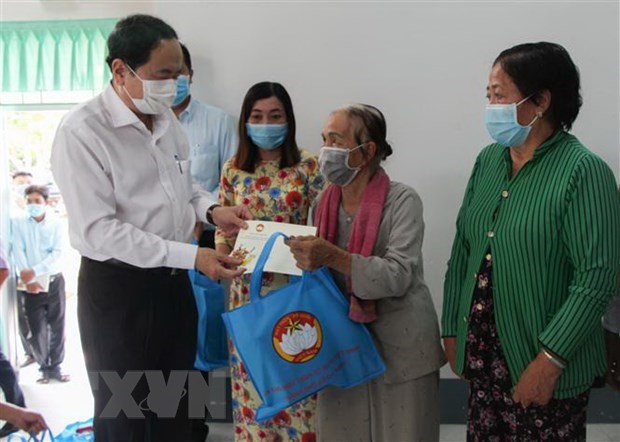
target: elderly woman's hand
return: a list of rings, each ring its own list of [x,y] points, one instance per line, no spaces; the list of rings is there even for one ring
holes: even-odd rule
[[[523,372],[513,392],[513,399],[516,403],[520,403],[523,407],[527,407],[531,405],[546,405],[552,398],[556,383],[562,372],[562,370],[549,361],[547,357],[541,352],[528,366]]]
[[[297,237],[292,237],[285,241],[285,244],[289,246],[299,268],[303,270],[314,270],[324,265],[334,269],[346,275],[350,275],[350,268],[351,258],[349,253],[324,239],[313,236],[299,236]]]
[[[456,368],[456,336],[448,336],[443,338],[444,352],[446,357],[453,372],[459,376],[460,376]]]

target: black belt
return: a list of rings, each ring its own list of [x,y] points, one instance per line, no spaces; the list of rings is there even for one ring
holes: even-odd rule
[[[184,269],[166,267],[144,268],[135,266],[113,258],[101,262],[102,263],[125,269],[146,273],[156,274],[158,275],[175,276],[185,274],[188,270]]]

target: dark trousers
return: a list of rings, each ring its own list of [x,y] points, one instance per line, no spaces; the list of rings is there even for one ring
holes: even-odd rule
[[[33,355],[40,367],[41,371],[45,373],[60,372],[60,365],[64,359],[65,351],[65,307],[66,303],[65,290],[65,283],[62,273],[50,278],[49,291],[36,294],[20,291],[19,296],[23,297],[26,315],[31,334],[29,340]]]
[[[18,323],[18,326],[20,338],[25,354],[29,356],[34,357],[32,353],[32,349],[29,341],[32,337],[29,324],[28,323],[25,307],[25,299],[24,292],[19,292],[18,290],[17,295]]]
[[[157,412],[149,410],[149,390],[144,371],[155,371],[162,374],[167,383],[172,370],[192,371],[196,351],[197,311],[189,279],[185,271],[172,276],[170,271],[131,268],[105,262],[99,262],[83,257],[78,280],[78,318],[84,355],[95,403],[94,418],[95,438],[97,442],[172,441],[184,442],[191,440],[187,395],[167,399],[179,403],[175,417],[159,417]],[[123,411],[114,416],[104,413],[109,402],[114,401],[113,391],[104,380],[101,372],[114,372],[122,379],[130,372],[141,374],[140,379],[131,392],[131,396],[144,416],[127,416]]]
[[[0,350],[0,387],[4,394],[6,402],[23,407],[25,407],[25,400],[21,389],[18,384],[17,378],[13,369],[7,357]]]

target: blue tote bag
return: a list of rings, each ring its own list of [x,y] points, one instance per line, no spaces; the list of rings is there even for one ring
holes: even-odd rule
[[[7,442],[46,442],[48,441],[55,442],[55,439],[51,431],[49,429],[42,432],[38,435],[30,434],[28,437],[24,436],[20,433],[15,433],[8,436]]]
[[[29,438],[18,434],[11,435],[7,440],[9,442],[45,442],[49,441],[54,442],[94,442],[93,418],[80,422],[76,422],[67,426],[61,433],[54,437],[50,429],[48,429],[36,436],[31,434]]]
[[[356,386],[382,374],[386,368],[365,325],[351,321],[348,317],[348,303],[334,282],[328,269],[324,267],[311,272],[304,272],[301,278],[294,278],[288,285],[272,291],[263,297],[260,296],[263,269],[275,241],[283,233],[273,233],[267,242],[257,262],[250,284],[250,303],[228,312],[223,315],[228,332],[262,401],[262,405],[256,411],[256,420],[263,421],[272,417],[285,408],[328,386],[333,386],[345,388]]]
[[[59,434],[55,437],[54,442],[94,442],[95,439],[94,434],[93,420],[92,418],[85,421],[77,422],[69,425]]]
[[[204,371],[211,371],[228,365],[228,352],[226,332],[221,314],[225,312],[225,294],[223,286],[195,270],[190,270],[188,274],[191,281],[198,312],[198,329],[196,359],[194,364],[195,368]]]

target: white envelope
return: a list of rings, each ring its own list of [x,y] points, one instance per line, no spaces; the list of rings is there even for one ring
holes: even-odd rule
[[[246,273],[252,273],[265,244],[273,232],[280,232],[290,236],[316,236],[316,227],[274,222],[252,220],[247,222],[248,226],[248,230],[240,230],[233,250],[230,254],[243,260],[241,266],[246,268]],[[278,273],[301,276],[302,272],[296,265],[295,259],[290,251],[289,247],[284,244],[282,237],[279,237],[273,247],[270,256],[265,265],[264,271]]]
[[[40,275],[37,275],[33,281],[32,282],[40,283],[39,284],[42,288],[41,292],[48,292],[49,290],[49,285],[50,279],[48,274],[44,274]],[[18,279],[17,286],[17,290],[23,291],[27,291],[27,288],[25,283],[20,279]]]

